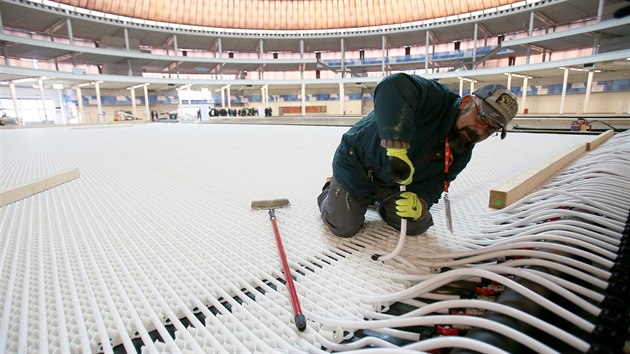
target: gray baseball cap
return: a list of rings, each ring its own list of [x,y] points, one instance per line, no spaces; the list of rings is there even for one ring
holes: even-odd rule
[[[502,126],[501,139],[504,139],[507,133],[507,125],[514,117],[518,110],[518,105],[516,97],[511,91],[501,84],[488,84],[474,91],[472,94],[482,99],[482,111],[486,117],[496,122]]]

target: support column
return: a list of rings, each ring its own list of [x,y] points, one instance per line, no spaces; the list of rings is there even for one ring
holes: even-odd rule
[[[260,39],[258,43],[259,43],[259,59],[262,60],[263,60],[264,54],[264,44],[262,39]],[[259,78],[260,80],[264,80],[264,68],[263,70],[264,65],[258,65],[257,69]]]
[[[604,5],[605,0],[599,0],[598,7],[597,17],[597,21],[598,23],[601,22],[603,13]]]
[[[478,23],[476,22],[474,23],[473,42],[472,62],[472,68],[475,68],[476,66],[476,53],[477,49],[478,33]]]
[[[267,85],[265,85],[261,87],[261,103],[264,109],[268,108],[267,107]]]
[[[301,84],[301,112],[304,117],[306,114],[306,105],[305,84]]]
[[[148,92],[148,84],[145,84],[144,86],[144,90],[145,108],[145,116],[147,121],[151,120],[150,119],[149,97]]]
[[[15,114],[16,118],[20,119],[19,107],[19,103],[17,99],[16,88],[14,83],[13,82],[9,82],[9,87],[12,100]]]
[[[189,84],[187,88],[188,98],[188,106],[187,104],[189,114],[192,114],[189,112],[192,112],[192,100],[191,87]]]
[[[44,110],[44,118],[47,122],[48,120],[47,113],[46,109],[44,91],[44,87],[42,78],[39,78],[38,81],[38,87],[40,95],[41,103],[42,101],[42,106]]]
[[[70,18],[66,18],[66,22],[67,30],[68,34],[69,44],[73,45],[74,43],[74,39],[73,35],[72,24]]]
[[[302,39],[301,38],[299,42],[300,58],[303,59],[304,57],[304,40]],[[300,64],[300,71],[301,79],[304,79],[304,64]]]
[[[82,123],[84,118],[84,109],[82,99],[81,87],[76,87],[75,91],[76,93],[79,110],[78,108],[78,123]]]
[[[566,95],[568,84],[568,78],[569,70],[568,68],[564,68],[564,74],[562,90],[560,103],[560,107],[559,114],[564,114],[564,110]]]
[[[131,94],[132,108],[132,115],[135,117],[137,117],[137,108],[136,101],[135,88],[131,88],[130,90]]]
[[[384,35],[382,35],[382,58],[381,75],[384,76],[385,76],[385,71],[386,53],[386,36]]]
[[[587,114],[589,110],[590,96],[592,90],[593,72],[592,70],[588,72],[587,84],[585,96],[583,106],[583,114]]]
[[[230,85],[227,85],[227,101],[228,109],[231,109],[231,100]]]
[[[182,119],[183,113],[183,95],[182,93],[183,89],[184,88],[180,87],[176,89],[177,91],[178,96],[177,113],[177,117],[180,122]]]
[[[425,33],[425,75],[428,75],[429,55],[429,54],[430,34],[428,30]]]
[[[102,108],[101,96],[100,91],[100,82],[95,82],[95,87],[97,106],[97,122],[100,123],[104,123],[104,114]]]
[[[345,39],[343,38],[340,39],[341,59],[341,66],[340,64],[341,76],[339,77],[344,78],[345,76]]]
[[[124,28],[124,36],[125,48],[128,52],[130,50],[130,46],[129,39],[128,29],[126,28]]]
[[[535,18],[535,13],[533,10],[530,14],[529,24],[528,35],[530,37],[532,37]],[[530,64],[531,49],[531,45],[529,44],[527,45],[526,58],[526,64]]]
[[[506,86],[508,90],[511,90],[511,84],[512,78],[512,74],[507,74],[508,77],[507,82],[507,86]]]
[[[596,32],[593,35],[593,42],[591,55],[593,55],[598,54],[599,50],[599,48],[600,34]],[[598,6],[597,19],[597,23],[600,23],[602,19],[604,4],[604,0],[599,0]]]
[[[178,53],[178,47],[177,36],[175,33],[173,36],[173,40],[174,54],[176,58],[179,54]],[[179,60],[176,60],[175,62],[176,72],[176,76],[178,80],[180,78],[179,61]]]
[[[221,108],[225,108],[225,87],[224,87],[220,89],[221,91]]]
[[[433,40],[431,47],[432,47],[431,52],[431,56],[432,58],[435,57],[436,43],[436,41],[434,37]],[[435,72],[435,67],[432,67],[431,70],[431,72]]]
[[[57,89],[58,95],[59,106],[61,109],[60,108],[61,114],[62,124],[65,125],[67,124],[66,113],[66,109],[63,94],[63,88],[59,88],[61,89]]]
[[[73,34],[72,23],[69,17],[67,18],[66,19],[66,23],[68,35],[69,44],[72,45],[74,45],[74,38]],[[71,54],[71,58],[72,64],[73,67],[77,67],[76,66],[75,54]]]
[[[523,113],[526,111],[524,110],[528,108],[526,106],[526,102],[528,83],[528,78],[526,75],[523,80],[522,100],[522,102],[521,102],[523,109]]]
[[[463,95],[463,78],[461,77],[459,77],[459,96],[462,97]]]
[[[344,85],[343,83],[339,83],[339,89],[340,95],[339,93],[340,99],[340,110],[339,114],[341,115],[345,115],[345,96]]]

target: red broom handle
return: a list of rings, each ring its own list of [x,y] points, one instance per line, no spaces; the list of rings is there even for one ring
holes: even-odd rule
[[[285,278],[288,290],[290,294],[292,306],[294,311],[296,327],[303,332],[306,327],[306,321],[301,309],[298,297],[296,292],[291,273],[287,260],[275,215],[273,209],[270,209],[269,211],[272,224],[280,256],[283,266]]]

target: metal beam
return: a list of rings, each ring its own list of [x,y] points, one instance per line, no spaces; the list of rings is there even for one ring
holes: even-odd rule
[[[630,17],[626,17],[626,18],[610,20],[605,21],[595,24],[567,30],[554,32],[534,37],[527,37],[509,40],[504,40],[501,46],[506,47],[515,46],[528,44],[567,37],[575,35],[590,33],[620,26],[630,25]]]

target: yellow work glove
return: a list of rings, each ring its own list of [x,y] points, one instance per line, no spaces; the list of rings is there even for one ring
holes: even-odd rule
[[[396,214],[402,218],[414,221],[417,220],[423,216],[426,209],[426,203],[415,194],[416,193],[406,191],[399,194],[399,199],[396,200]]]
[[[390,167],[391,175],[395,182],[402,185],[408,185],[412,182],[413,176],[415,170],[412,163],[407,155],[407,149],[403,148],[387,148],[387,155],[389,158],[389,163]]]

